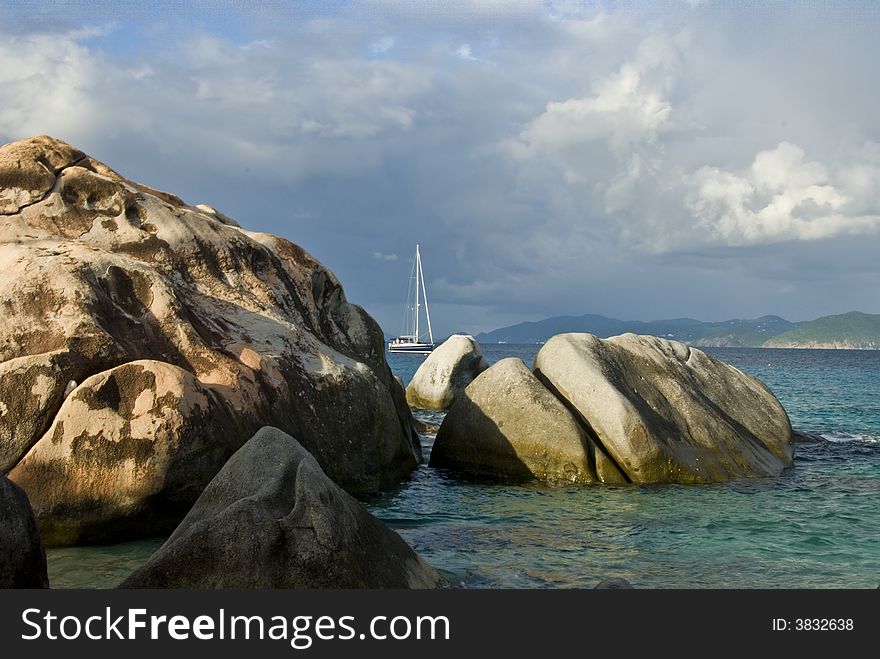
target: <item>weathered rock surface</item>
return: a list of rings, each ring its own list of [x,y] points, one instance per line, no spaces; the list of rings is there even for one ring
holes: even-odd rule
[[[89,377],[68,396],[47,434],[48,441],[40,441],[9,474],[31,493],[31,502],[41,523],[41,532],[55,544],[72,544],[101,534],[107,519],[116,519],[114,533],[123,537],[138,535],[139,526],[146,524],[154,528],[172,528],[184,515],[223,462],[236,450],[242,428],[220,396],[213,390],[202,385],[193,374],[166,362],[143,360],[128,363]],[[68,514],[69,500],[78,504],[75,515]],[[87,507],[84,502],[95,502],[94,508]]]
[[[792,431],[787,414],[768,388],[755,378],[680,343],[651,337],[628,334],[603,340],[589,334],[562,334],[549,339],[535,358],[535,374],[573,411],[594,441],[632,483],[680,482],[687,483],[722,481],[737,477],[773,475],[791,463],[792,455]]]
[[[274,428],[264,427],[222,467],[167,542],[143,565],[120,585],[124,588],[432,588],[440,585],[440,577],[398,536],[330,480],[304,448],[290,436]]]
[[[454,399],[471,381],[489,367],[482,354],[479,344],[470,335],[453,335],[431,353],[419,367],[406,390],[406,399],[411,407],[423,409],[446,409],[451,405]]]
[[[49,588],[46,557],[33,513],[27,497],[23,490],[0,474],[0,588]]]
[[[146,534],[169,531],[168,517],[152,503],[191,506],[200,488],[259,427],[272,424],[296,436],[338,484],[353,491],[370,491],[396,483],[416,466],[421,454],[404,393],[393,379],[384,357],[384,337],[375,322],[360,308],[347,302],[336,277],[299,247],[278,237],[246,231],[212,208],[189,206],[176,197],[134,183],[70,146],[48,137],[39,137],[0,147],[0,468],[29,493],[47,544],[114,540],[123,528]],[[105,413],[113,430],[103,433],[98,423],[81,416]],[[96,376],[118,383],[119,397],[94,393],[107,389]],[[144,372],[172,385],[157,395]],[[179,409],[162,425],[159,420],[177,404]],[[139,386],[122,386],[121,376],[140,382]],[[113,370],[133,363],[147,370]]]
[[[498,362],[478,376],[456,399],[443,421],[432,450],[430,466],[450,468],[470,473],[526,480],[534,478],[551,482],[591,483],[601,479],[596,474],[596,448],[568,409],[544,387],[519,358],[508,358]]]

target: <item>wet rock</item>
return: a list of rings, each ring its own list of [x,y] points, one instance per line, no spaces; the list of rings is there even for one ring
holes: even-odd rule
[[[634,589],[631,583],[625,579],[620,577],[611,578],[605,579],[595,586],[594,589]]]

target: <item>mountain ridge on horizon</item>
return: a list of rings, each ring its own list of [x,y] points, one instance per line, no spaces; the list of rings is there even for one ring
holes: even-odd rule
[[[843,314],[823,316],[811,321],[792,322],[776,315],[769,314],[753,319],[732,319],[718,322],[702,321],[690,318],[678,318],[648,321],[627,321],[595,314],[556,316],[537,321],[529,321],[477,334],[476,341],[483,343],[540,343],[557,334],[568,332],[588,332],[603,338],[630,332],[668,338],[699,347],[782,347],[880,349],[880,316],[854,311]]]

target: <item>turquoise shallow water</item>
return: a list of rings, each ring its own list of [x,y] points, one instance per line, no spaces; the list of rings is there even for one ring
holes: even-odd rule
[[[833,441],[797,447],[794,465],[777,478],[705,486],[555,487],[538,484],[511,486],[463,478],[422,465],[406,483],[367,502],[371,511],[400,533],[427,561],[439,569],[453,587],[591,587],[608,576],[623,576],[639,587],[666,588],[699,587],[737,588],[838,587],[876,588],[880,579],[880,352],[725,349],[710,349],[709,353],[763,379],[783,402],[796,428],[822,433]],[[56,587],[109,587],[119,582],[162,542],[147,540],[108,547],[49,549],[50,582]],[[519,356],[530,366],[538,346],[487,345],[483,349],[490,363],[507,356]],[[419,356],[388,354],[391,368],[408,383],[423,358]],[[442,414],[418,413],[422,418],[439,424]],[[423,437],[423,450],[429,456],[432,438]]]
[[[592,587],[604,577],[623,576],[639,587],[683,588],[876,587],[880,581],[880,360],[880,352],[725,349],[709,349],[709,353],[763,379],[783,402],[796,428],[822,433],[833,441],[797,447],[794,465],[779,477],[706,486],[554,487],[538,484],[519,486],[493,484],[454,476],[423,465],[409,482],[368,502],[372,512],[398,531],[428,562],[437,567],[452,584],[467,587]],[[490,363],[507,356],[519,356],[530,366],[538,346],[486,345],[484,351]],[[408,382],[422,358],[397,354],[388,356],[393,370]],[[430,453],[430,438],[424,438],[425,456]],[[435,423],[440,415],[419,413]]]

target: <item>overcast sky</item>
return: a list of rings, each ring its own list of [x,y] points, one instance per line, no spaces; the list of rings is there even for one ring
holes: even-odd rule
[[[639,3],[525,2],[166,2],[161,9],[82,1],[0,4],[0,141],[47,133],[77,146],[130,178],[177,194],[190,203],[210,203],[251,229],[277,233],[305,247],[340,276],[349,298],[365,307],[390,335],[399,331],[415,242],[421,243],[435,333],[478,331],[553,315],[594,313],[641,320],[686,316],[714,320],[776,313],[796,321],[855,309],[880,314],[880,10],[871,3],[768,3],[704,1]]]

